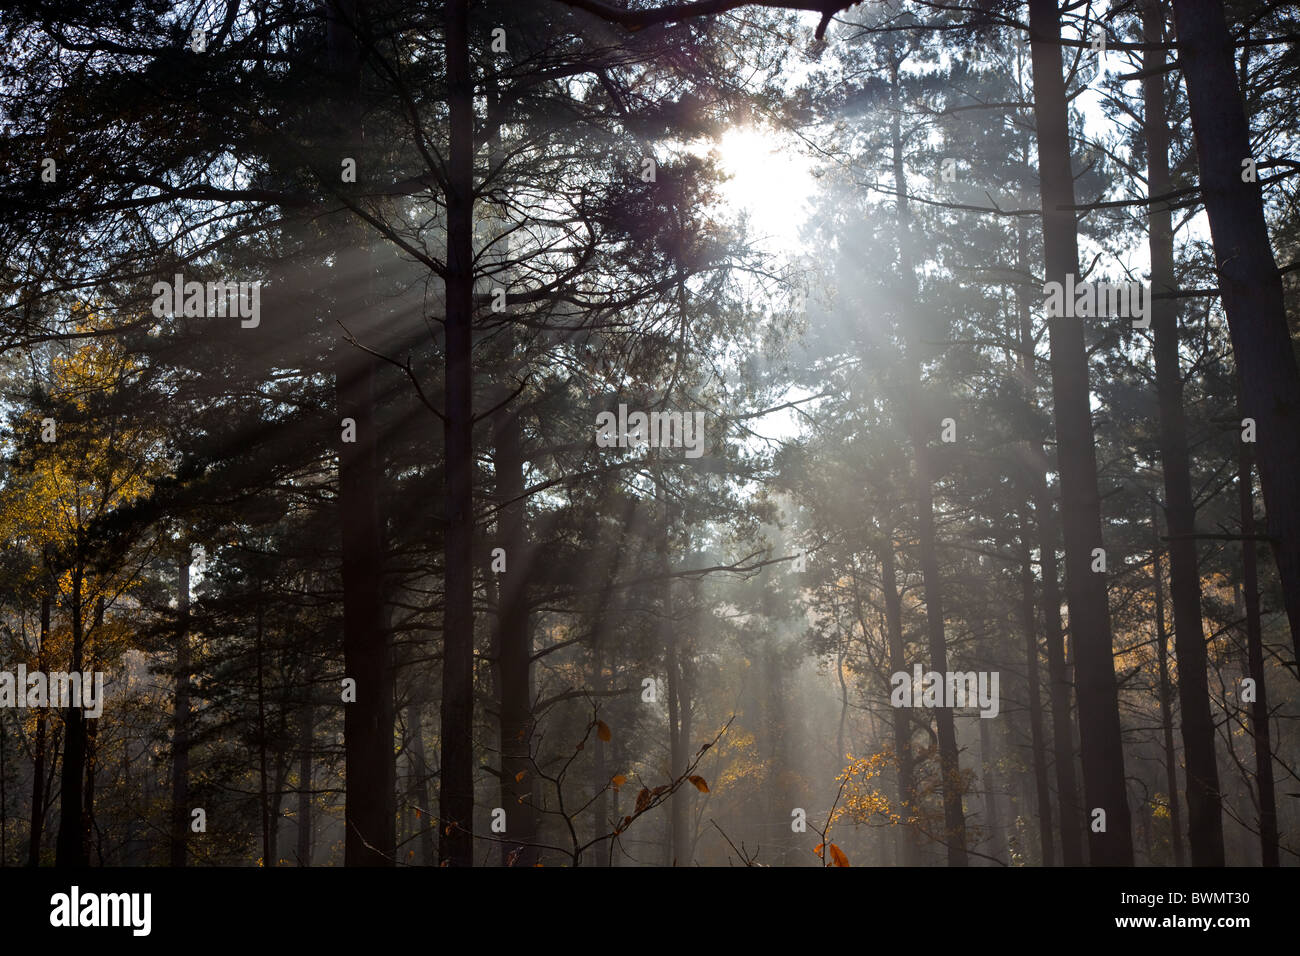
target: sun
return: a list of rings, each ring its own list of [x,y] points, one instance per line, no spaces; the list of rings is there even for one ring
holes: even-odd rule
[[[748,212],[752,239],[768,252],[791,254],[803,247],[798,232],[808,215],[808,202],[815,188],[811,162],[792,135],[776,129],[746,125],[729,128],[713,148],[720,166],[730,179],[721,184],[719,192],[725,203],[737,213]]]

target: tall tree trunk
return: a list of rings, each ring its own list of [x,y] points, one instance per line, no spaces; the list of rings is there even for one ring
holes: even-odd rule
[[[1294,493],[1300,479],[1300,379],[1286,314],[1282,283],[1270,243],[1259,183],[1243,181],[1243,164],[1251,157],[1249,129],[1234,67],[1233,46],[1221,0],[1173,0],[1180,64],[1184,75],[1200,173],[1201,191],[1213,239],[1221,299],[1228,321],[1241,387],[1242,410],[1257,423],[1257,456],[1270,533],[1278,566],[1294,649],[1300,654],[1300,499]]]
[[[667,678],[667,699],[670,746],[670,774],[674,778],[685,770],[685,744],[682,739],[680,686],[681,682],[676,636],[669,625],[666,662]],[[674,866],[687,866],[690,862],[688,854],[688,792],[683,788],[671,797],[672,862]]]
[[[270,793],[269,834],[269,854],[267,866],[278,866],[280,862],[279,847],[279,833],[283,815],[282,810],[290,763],[289,755],[284,747],[278,747],[275,752],[275,771],[272,781],[273,785]]]
[[[7,809],[8,800],[7,777],[7,747],[8,733],[4,723],[4,715],[0,713],[0,867],[7,866],[7,826],[8,822]]]
[[[905,866],[916,866],[921,863],[916,828],[907,820],[918,812],[915,788],[915,760],[911,746],[912,724],[908,708],[892,708],[892,728],[898,779],[898,799],[904,823],[898,834],[900,856]],[[902,623],[901,602],[892,540],[886,539],[878,549],[878,558],[880,562],[891,673],[909,673]]]
[[[446,63],[449,128],[447,184],[447,237],[444,395],[445,435],[445,482],[443,697],[441,702],[440,851],[444,863],[456,866],[472,866],[473,789],[473,674],[474,623],[473,604],[473,393],[472,342],[474,269],[472,231],[474,195],[473,88],[468,49],[468,0],[447,0],[446,9]]]
[[[417,772],[416,794],[422,812],[419,821],[419,835],[422,865],[431,866],[436,863],[436,849],[434,840],[436,827],[431,811],[431,791],[429,783],[431,776],[426,756],[422,718],[422,703],[414,702],[408,709],[411,731],[411,745]]]
[[[257,730],[259,761],[259,801],[262,842],[262,866],[268,868],[275,865],[271,840],[271,818],[269,798],[268,764],[264,669],[264,607],[260,588],[257,597],[255,641],[255,658]]]
[[[678,718],[678,739],[681,751],[677,773],[684,773],[694,754],[692,747],[693,733],[693,700],[691,659],[687,649],[683,647],[681,639],[675,636],[674,645]],[[697,838],[694,810],[698,792],[692,783],[679,789],[674,799],[682,804],[680,833],[681,839],[677,854],[679,860],[684,861],[683,865],[691,865],[694,861]]]
[[[383,542],[379,508],[380,471],[375,396],[377,359],[347,342],[336,345],[336,398],[340,420],[351,419],[356,439],[339,443],[339,514],[342,549],[344,676],[355,681],[355,700],[344,705],[345,799],[345,864],[349,866],[393,866],[395,847],[395,757],[393,745],[394,715],[390,636],[384,625],[382,596]],[[361,88],[361,42],[358,34],[364,9],[356,0],[329,0],[328,40],[331,65],[339,83],[340,146],[364,169]],[[362,224],[350,217],[338,225],[341,245],[335,268],[339,316],[359,342],[373,348],[378,327],[370,294],[371,265]]]
[[[1038,647],[1035,607],[1035,594],[1031,558],[1028,520],[1022,517],[1020,531],[1021,544],[1020,563],[1020,580],[1022,596],[1021,615],[1025,638],[1026,697],[1029,705],[1032,755],[1040,844],[1040,863],[1044,866],[1052,866],[1055,857],[1052,822],[1051,801],[1048,780],[1047,760],[1040,693],[1040,657]]]
[[[61,785],[60,827],[56,842],[56,866],[63,868],[84,867],[88,861],[83,835],[82,811],[86,747],[86,730],[84,717],[79,707],[64,708],[65,741]],[[82,599],[84,573],[79,561],[72,569],[71,617],[72,623],[72,647],[70,669],[73,673],[83,670],[84,634]]]
[[[1194,528],[1195,518],[1179,352],[1177,291],[1170,206],[1167,201],[1152,202],[1148,214],[1152,278],[1151,321],[1160,421],[1160,439],[1169,541],[1170,589],[1173,612],[1187,786],[1188,834],[1193,866],[1224,866],[1224,851],[1214,723],[1210,708],[1206,653],[1201,611],[1201,593]],[[1168,160],[1169,135],[1165,105],[1165,52],[1149,48],[1143,55],[1145,113],[1144,130],[1148,148],[1148,190],[1153,200],[1172,191]],[[1143,12],[1144,42],[1154,45],[1164,41],[1164,13],[1160,0],[1148,0]]]
[[[671,572],[671,534],[675,516],[670,505],[667,487],[661,475],[657,478],[657,493],[662,506],[660,514],[661,534],[659,545],[659,561],[664,580],[660,625],[665,657],[670,776],[675,778],[685,771],[688,762],[687,719],[689,699],[684,690],[683,669],[681,660],[672,579],[668,576]],[[670,799],[670,864],[674,866],[690,866],[689,802],[691,791],[680,787]]]
[[[609,760],[610,745],[598,738],[594,743],[593,771],[591,781],[595,796],[593,806],[592,839],[600,841],[593,846],[597,866],[609,866],[610,842],[600,838],[609,831],[611,794]],[[603,656],[602,634],[596,633],[592,640],[593,670],[592,686],[596,694],[603,698],[608,687]],[[603,617],[593,622],[593,628],[601,629]]]
[[[1255,680],[1255,699],[1251,706],[1250,728],[1254,745],[1257,793],[1260,818],[1260,833],[1262,866],[1279,866],[1279,836],[1271,750],[1269,714],[1265,684],[1255,541],[1256,528],[1252,492],[1251,464],[1248,446],[1243,442],[1239,458],[1238,484],[1243,555],[1243,583],[1250,677]]]
[[[189,623],[190,595],[190,553],[187,547],[179,559],[178,606],[178,630],[174,681],[170,863],[174,867],[185,867],[189,828],[188,787],[190,737],[190,691],[191,669]]]
[[[86,732],[85,781],[82,815],[83,844],[88,860],[92,843],[92,834],[95,828],[94,817],[94,801],[98,751],[97,746],[98,718],[85,719]],[[102,631],[104,616],[104,599],[102,595],[97,598],[92,633],[95,639],[87,641],[87,654],[89,671],[92,675],[100,665],[94,649],[94,645]],[[96,845],[100,855],[99,863],[102,867],[102,849]]]
[[[1078,800],[1071,716],[1072,679],[1066,666],[1057,557],[1059,531],[1047,480],[1049,462],[1046,450],[1035,440],[1026,443],[1028,496],[1033,503],[1041,559],[1044,642],[1047,652],[1050,702],[1052,719],[1053,755],[1059,807],[1062,864],[1068,867],[1083,864],[1083,819]],[[1017,284],[1016,295],[1019,329],[1019,363],[1027,403],[1036,405],[1039,386],[1031,312],[1023,286]],[[1028,224],[1022,216],[1017,223],[1017,270],[1030,274]]]
[[[615,766],[619,767],[623,766],[624,747],[623,736],[617,734],[611,743],[612,759]],[[606,848],[600,859],[608,866],[616,868],[619,864],[619,855],[613,852],[615,841],[611,840],[605,844]],[[621,790],[613,790],[611,797],[611,804],[609,818],[616,820],[621,819],[620,800]]]
[[[1041,540],[1040,549],[1043,589],[1043,604],[1052,718],[1054,763],[1061,823],[1062,863],[1066,866],[1080,866],[1084,863],[1083,848],[1084,816],[1080,802],[1075,763],[1074,726],[1072,705],[1073,677],[1066,654],[1064,631],[1061,615],[1060,577],[1056,549],[1059,535],[1045,474],[1039,470],[1035,477],[1039,479],[1035,497],[1035,513]]]
[[[945,675],[948,667],[945,629],[943,583],[940,574],[934,517],[934,469],[929,445],[930,431],[937,423],[924,422],[918,316],[898,318],[906,331],[907,421],[916,469],[918,535],[925,597],[928,647],[931,669]],[[961,867],[967,864],[966,834],[961,777],[953,713],[951,708],[935,708],[934,715],[938,735],[948,865]],[[892,152],[899,231],[899,269],[904,291],[900,301],[916,302],[918,290],[912,246],[911,225],[900,123],[899,61],[891,61],[891,80],[894,102],[892,126]]]
[[[497,648],[500,702],[501,800],[508,818],[508,839],[501,844],[502,864],[528,867],[536,864],[536,807],[533,800],[535,770],[530,760],[533,731],[531,667],[533,648],[527,581],[531,570],[532,557],[527,539],[521,420],[517,411],[502,410],[496,415],[495,450],[496,491],[498,496],[500,541],[506,556],[506,569],[500,578]]]
[[[1100,503],[1084,334],[1080,319],[1058,316],[1048,318],[1058,462],[1066,563],[1066,585],[1071,643],[1074,653],[1085,797],[1091,821],[1096,810],[1105,811],[1105,830],[1089,825],[1090,862],[1094,865],[1133,865],[1130,813],[1125,785],[1121,731],[1105,577],[1091,571],[1094,549],[1102,547]],[[1046,265],[1045,280],[1065,284],[1067,275],[1078,273],[1078,253],[1067,110],[1060,49],[1060,12],[1055,0],[1030,0],[1031,52]]]
[[[980,743],[981,785],[984,793],[983,800],[986,824],[990,840],[988,854],[1005,863],[1006,834],[1003,828],[997,800],[999,785],[996,769],[997,755],[988,719],[977,718]]]
[[[1007,834],[1003,827],[998,799],[1000,788],[997,770],[997,748],[991,729],[991,719],[976,717],[980,746],[981,783],[985,822],[989,836],[988,855],[1006,863]],[[974,610],[974,644],[979,660],[996,664],[991,644],[987,609],[981,596],[974,599],[980,603]]]
[[[1168,790],[1172,834],[1171,839],[1176,866],[1184,866],[1184,854],[1181,815],[1181,806],[1177,777],[1177,762],[1173,735],[1172,696],[1168,665],[1168,642],[1164,606],[1163,574],[1161,567],[1159,530],[1157,507],[1152,505],[1152,525],[1155,544],[1153,551],[1153,576],[1155,591],[1156,631],[1159,689],[1165,769]]]
[[[35,867],[39,865],[45,812],[45,778],[47,719],[47,708],[38,708],[35,717],[35,738],[34,747],[31,816],[29,834],[28,866]],[[49,593],[44,593],[41,600],[40,623],[40,641],[37,651],[38,669],[47,673],[46,656],[50,632],[51,598]]]
[[[310,670],[307,676],[308,698],[302,710],[298,752],[299,763],[298,780],[298,797],[296,815],[296,855],[299,867],[310,867],[312,857],[313,816],[312,810],[314,731],[314,706],[311,698],[312,676]]]

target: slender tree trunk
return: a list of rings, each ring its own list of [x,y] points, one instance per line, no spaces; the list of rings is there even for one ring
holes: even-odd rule
[[[1069,867],[1083,864],[1083,819],[1078,800],[1071,716],[1072,679],[1065,662],[1057,554],[1059,533],[1047,480],[1048,457],[1044,448],[1036,441],[1026,442],[1028,494],[1033,503],[1041,559],[1044,642],[1047,651],[1049,686],[1052,719],[1053,755],[1059,807],[1062,865]],[[1022,286],[1017,285],[1016,297],[1019,322],[1019,359],[1026,400],[1031,406],[1036,404],[1039,385],[1031,312]],[[1031,271],[1028,252],[1028,223],[1020,217],[1017,227],[1017,259],[1019,271],[1026,273]]]
[[[917,513],[918,534],[926,608],[927,639],[931,670],[947,674],[947,651],[945,629],[943,584],[940,574],[934,517],[934,469],[929,444],[929,428],[938,424],[922,421],[923,387],[921,379],[920,340],[914,315],[910,321],[899,317],[906,330],[907,406],[906,416],[916,467]],[[934,712],[939,746],[948,865],[961,867],[967,864],[966,834],[961,777],[953,713],[950,708],[936,708]],[[912,249],[911,223],[900,126],[899,64],[891,61],[891,81],[895,105],[892,124],[892,152],[899,226],[900,274],[908,301],[915,301],[918,291]]]
[[[407,709],[411,726],[411,745],[417,771],[417,780],[416,791],[422,813],[419,819],[421,856],[423,865],[430,866],[436,864],[435,828],[431,811],[430,772],[425,750],[422,717],[422,705],[417,701]]]
[[[1080,319],[1058,316],[1048,318],[1054,405],[1071,642],[1074,652],[1085,797],[1091,815],[1098,809],[1105,811],[1105,830],[1089,826],[1090,862],[1094,865],[1133,865],[1131,822],[1125,783],[1121,731],[1105,577],[1092,571],[1093,550],[1102,547],[1100,503],[1084,334]],[[1030,0],[1031,53],[1046,266],[1044,279],[1065,284],[1066,276],[1078,273],[1078,253],[1067,111],[1060,50],[1060,12],[1055,0]]]
[[[1201,190],[1213,240],[1222,302],[1228,321],[1241,387],[1242,410],[1257,423],[1257,457],[1268,520],[1294,647],[1300,654],[1300,500],[1294,492],[1300,483],[1300,381],[1286,313],[1282,282],[1269,240],[1260,184],[1246,175],[1245,163],[1251,158],[1249,128],[1234,68],[1233,46],[1221,0],[1173,0],[1179,53],[1178,60],[1184,75],[1200,173]]]
[[[8,800],[7,777],[7,762],[6,758],[8,733],[4,721],[4,715],[0,713],[0,867],[8,866],[7,853],[7,806]]]
[[[1052,866],[1055,856],[1053,835],[1051,801],[1048,780],[1047,760],[1040,693],[1040,658],[1037,639],[1034,584],[1030,550],[1028,521],[1022,518],[1021,525],[1020,583],[1022,595],[1021,614],[1025,640],[1027,697],[1030,715],[1031,744],[1039,833],[1041,866]]]
[[[443,696],[441,705],[440,850],[444,863],[456,866],[472,866],[472,836],[474,795],[472,738],[474,617],[473,610],[473,439],[472,435],[473,213],[473,83],[469,63],[467,0],[447,0],[446,9],[446,63],[450,137],[446,192],[447,214],[446,322],[444,397],[446,474],[445,507]]]
[[[299,867],[310,867],[312,857],[313,816],[312,809],[314,732],[315,720],[314,706],[310,696],[312,680],[309,672],[308,677],[308,698],[302,710],[298,752],[299,763],[298,780],[298,795],[296,815],[296,855]]]
[[[611,793],[609,761],[610,744],[598,738],[594,743],[593,771],[591,781],[593,789],[596,794],[593,806],[593,823],[592,840],[601,840],[593,846],[597,866],[608,866],[610,845],[608,841],[599,839],[609,831]],[[603,656],[602,634],[596,633],[592,642],[593,665],[592,686],[596,693],[603,696],[608,687]],[[593,628],[599,630],[603,622],[603,617],[593,622]]]
[[[35,736],[28,866],[35,867],[39,865],[45,812],[45,780],[47,713],[46,708],[38,708],[35,717]],[[38,669],[47,673],[46,656],[50,632],[51,598],[47,592],[41,599],[40,641],[37,651]]]
[[[271,819],[269,799],[268,763],[264,676],[264,610],[260,589],[257,598],[255,642],[255,659],[258,750],[259,756],[259,801],[262,842],[262,866],[268,868],[275,865],[271,840]]]
[[[97,747],[98,718],[87,718],[85,722],[86,732],[85,780],[82,819],[83,842],[88,862],[94,829],[94,802],[98,752]],[[97,598],[94,619],[93,635],[97,642],[102,631],[104,615],[104,599],[102,595]],[[93,674],[100,665],[94,649],[94,641],[87,640],[89,672]],[[99,863],[102,867],[102,850],[96,842],[97,849],[100,853]]]
[[[270,792],[269,835],[269,854],[267,866],[278,866],[280,862],[279,849],[279,831],[283,816],[282,810],[290,763],[289,757],[285,748],[278,748],[275,752],[275,772],[272,780],[273,786]]]
[[[379,507],[380,470],[378,424],[375,413],[376,358],[347,342],[336,345],[336,398],[341,421],[351,421],[355,440],[339,442],[339,513],[342,548],[345,677],[355,681],[355,700],[344,704],[345,789],[345,864],[349,866],[392,866],[395,848],[395,758],[393,744],[394,717],[390,636],[384,625],[382,596],[383,544]],[[330,0],[327,38],[332,68],[339,83],[340,144],[364,170],[361,93],[361,42],[358,35],[365,6],[355,0]],[[378,327],[370,294],[371,265],[362,224],[351,218],[333,225],[342,233],[335,270],[338,308],[341,320],[362,345],[374,348]]]
[[[65,742],[61,786],[60,826],[56,842],[56,866],[63,868],[85,867],[88,862],[82,821],[86,748],[86,729],[83,714],[79,707],[64,708]],[[71,672],[79,672],[83,670],[84,636],[82,597],[84,573],[79,562],[72,570],[71,618],[72,622],[72,649],[70,667]]]
[[[915,790],[915,759],[911,747],[911,717],[907,708],[892,708],[892,728],[898,778],[898,797],[903,824],[899,831],[899,854],[905,866],[917,866],[921,862],[915,826],[909,821],[917,812],[917,802]],[[885,540],[877,552],[880,562],[889,650],[891,673],[909,673],[902,623],[901,596],[898,588],[893,541]]]
[[[1160,438],[1169,543],[1170,586],[1179,674],[1178,683],[1187,778],[1188,834],[1193,866],[1221,866],[1225,863],[1214,723],[1210,707],[1197,552],[1194,534],[1195,517],[1179,355],[1177,299],[1170,297],[1177,292],[1170,206],[1165,202],[1152,202],[1148,215],[1152,276],[1151,323],[1160,418]],[[1148,149],[1148,187],[1151,198],[1167,195],[1172,190],[1168,161],[1168,132],[1164,91],[1165,51],[1151,48],[1143,54],[1145,110],[1144,128]],[[1145,43],[1158,44],[1164,41],[1164,15],[1160,0],[1148,0],[1143,13]]]
[[[185,867],[189,828],[188,789],[190,735],[190,691],[191,669],[189,623],[190,593],[190,554],[187,547],[179,559],[178,608],[178,626],[175,675],[174,681],[171,817],[170,866]]]
[[[1044,473],[1038,472],[1039,485],[1035,500],[1035,511],[1041,539],[1040,551],[1043,583],[1043,604],[1052,718],[1054,763],[1061,823],[1062,863],[1066,866],[1080,866],[1084,863],[1083,846],[1084,818],[1080,802],[1075,763],[1074,726],[1072,706],[1073,676],[1066,654],[1056,545],[1059,540],[1056,521]]]
[[[678,774],[683,773],[695,753],[692,748],[693,732],[693,716],[692,667],[689,652],[680,639],[674,638],[674,654],[676,661],[679,743],[681,751]],[[674,795],[674,799],[682,803],[681,844],[678,851],[678,859],[689,865],[693,863],[698,834],[696,826],[694,810],[699,791],[689,782]]]
[[[1251,463],[1248,446],[1243,442],[1239,458],[1238,483],[1243,555],[1243,584],[1250,676],[1255,680],[1255,699],[1251,705],[1250,727],[1254,745],[1257,791],[1260,817],[1261,865],[1274,867],[1279,865],[1279,833],[1273,773],[1269,715],[1264,670],[1256,553],[1256,544],[1253,538],[1256,532],[1252,491]]]
[[[1177,764],[1173,733],[1172,702],[1172,690],[1169,678],[1168,659],[1168,640],[1165,620],[1163,578],[1161,566],[1159,528],[1157,510],[1153,503],[1152,510],[1152,525],[1155,542],[1153,557],[1153,575],[1155,594],[1157,653],[1164,756],[1171,822],[1171,839],[1176,867],[1184,866],[1184,855],[1180,800],[1177,776]]]
[[[526,527],[522,426],[518,413],[502,409],[496,416],[495,441],[495,469],[500,511],[498,525],[506,558],[506,570],[500,577],[497,647],[500,696],[501,800],[507,814],[508,839],[501,844],[502,864],[530,867],[537,862],[536,839],[537,819],[533,798],[535,770],[530,760],[533,732],[531,663],[533,654],[531,622],[527,584],[532,562]]]
[[[988,855],[1006,863],[1007,834],[1003,826],[998,798],[1000,787],[997,771],[997,746],[991,728],[992,721],[988,718],[976,717],[980,745],[981,786],[983,793],[984,818],[989,836]],[[990,634],[987,611],[982,597],[975,597],[980,603],[974,610],[974,645],[979,659],[996,665]]]
[[[660,476],[657,481],[658,496],[661,503],[661,537],[659,543],[659,559],[664,581],[660,626],[665,654],[666,686],[668,719],[670,776],[674,778],[684,772],[688,762],[687,745],[684,734],[689,701],[684,692],[672,579],[666,576],[671,572],[671,531],[674,519],[665,482]],[[677,866],[690,866],[689,793],[686,788],[681,788],[669,799],[670,821],[670,865]]]
[[[686,746],[682,738],[680,685],[681,681],[676,639],[670,626],[668,630],[667,676],[668,712],[670,743],[670,773],[673,778],[684,771]],[[673,866],[688,866],[690,862],[689,855],[687,790],[683,787],[671,797],[672,861]]]
[[[623,736],[614,736],[612,743],[612,758],[615,766],[622,766],[624,749]],[[609,867],[617,867],[619,862],[619,855],[613,852],[615,841],[611,840],[606,843],[607,848],[602,858]],[[611,797],[611,806],[610,819],[621,819],[620,799],[621,791],[613,790]]]

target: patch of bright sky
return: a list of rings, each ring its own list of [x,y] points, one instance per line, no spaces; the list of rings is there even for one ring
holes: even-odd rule
[[[810,213],[810,204],[815,188],[812,162],[797,137],[786,131],[763,126],[748,125],[728,128],[715,148],[720,166],[729,177],[718,190],[733,214],[747,216],[750,236],[756,248],[783,258],[796,256],[805,246],[798,233]]]
[[[727,179],[718,190],[730,216],[745,218],[750,245],[786,263],[806,252],[806,243],[799,233],[811,214],[811,204],[816,188],[813,161],[802,142],[790,132],[767,125],[751,124],[729,128],[712,148]],[[800,421],[795,409],[785,408],[749,421],[747,426],[759,437],[750,439],[750,444],[767,440],[781,442],[794,438],[800,431]],[[776,404],[798,400],[804,396],[799,389],[789,389]]]

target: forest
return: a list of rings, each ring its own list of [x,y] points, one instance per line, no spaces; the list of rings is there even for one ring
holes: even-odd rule
[[[1267,0],[13,0],[0,20],[0,867],[1280,867],[1300,855],[1300,365],[1300,7]]]

